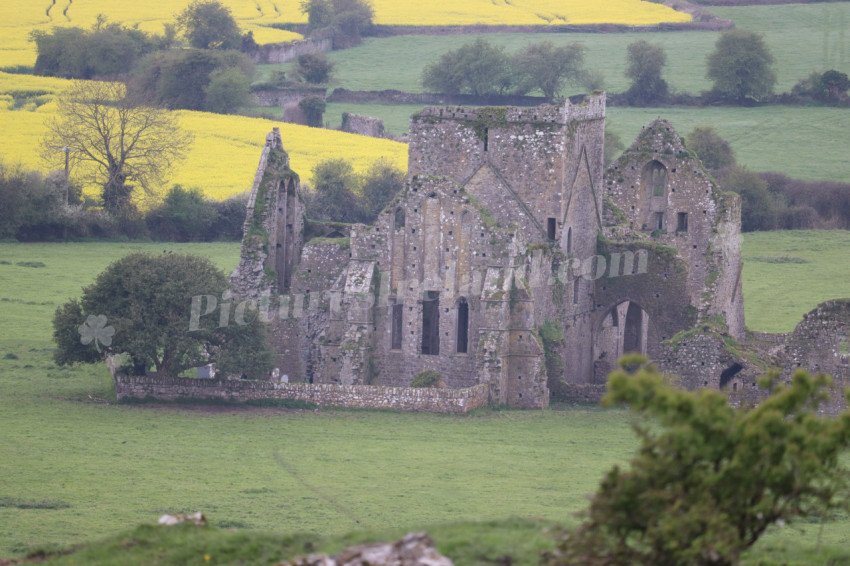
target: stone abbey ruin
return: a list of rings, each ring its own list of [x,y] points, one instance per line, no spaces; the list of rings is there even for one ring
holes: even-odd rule
[[[802,367],[847,378],[846,342],[850,309],[841,301],[822,304],[789,336],[746,333],[743,303],[739,196],[721,191],[667,121],[652,121],[617,161],[603,172],[603,144],[606,107],[605,93],[594,93],[578,101],[535,107],[427,107],[411,118],[407,184],[372,225],[343,225],[305,220],[298,174],[291,170],[278,129],[268,135],[248,207],[240,264],[231,277],[235,294],[270,308],[278,370],[293,385],[356,387],[367,385],[405,392],[420,371],[436,370],[447,390],[476,392],[479,403],[525,408],[547,407],[551,398],[595,402],[604,392],[606,377],[623,353],[639,351],[658,363],[662,370],[681,376],[681,387],[723,389],[750,402],[759,396],[755,378],[771,367]]]

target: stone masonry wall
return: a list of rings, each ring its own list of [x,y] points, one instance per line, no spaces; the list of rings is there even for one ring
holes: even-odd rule
[[[202,399],[216,399],[237,402],[274,399],[302,401],[324,407],[336,407],[435,412],[453,414],[462,414],[488,405],[489,388],[484,384],[465,389],[402,388],[381,386],[276,383],[267,381],[255,381],[150,377],[132,377],[115,375],[116,394],[119,400],[131,398],[171,401],[183,398]]]
[[[322,53],[331,51],[333,48],[333,41],[332,37],[320,37],[318,38],[309,38],[299,41],[283,43],[260,45],[251,55],[252,60],[256,63],[261,64],[268,64],[283,63],[297,59],[300,55],[314,53]]]
[[[319,87],[291,87],[259,86],[252,89],[252,94],[254,95],[259,106],[275,106],[284,107],[296,105],[302,100],[310,96],[314,96],[325,97],[326,89]]]
[[[384,138],[386,133],[383,119],[346,112],[343,112],[342,117],[341,131],[366,136],[380,138]]]

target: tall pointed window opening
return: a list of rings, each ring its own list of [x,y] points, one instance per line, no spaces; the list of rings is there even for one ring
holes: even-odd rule
[[[467,300],[465,298],[461,298],[458,303],[457,310],[457,338],[456,342],[457,346],[457,353],[468,353],[469,307]]]
[[[439,355],[439,292],[433,291],[426,291],[422,303],[422,334],[421,353],[424,355]]]

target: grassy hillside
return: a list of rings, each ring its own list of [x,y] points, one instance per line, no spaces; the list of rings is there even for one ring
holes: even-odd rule
[[[670,120],[679,133],[684,136],[696,126],[713,126],[732,145],[739,163],[755,171],[779,171],[791,176],[811,180],[828,179],[850,183],[850,169],[846,164],[846,149],[850,144],[850,127],[847,109],[829,108],[809,108],[793,106],[771,106],[763,108],[709,107],[700,108],[682,107],[641,108],[608,107],[606,127],[619,135],[626,146],[630,145],[643,127],[659,116]],[[395,105],[332,103],[327,105],[325,120],[338,127],[343,111],[382,117],[389,132],[398,135],[408,132],[410,116],[422,109],[421,105]]]
[[[609,128],[618,133],[628,146],[643,126],[658,116],[669,118],[683,135],[696,125],[713,125],[733,146],[741,163],[754,170],[773,170],[809,180],[827,179],[850,182],[844,148],[850,146],[850,123],[846,109],[768,106],[756,108],[712,107],[608,108]],[[838,69],[850,73],[850,43],[846,31],[850,16],[850,2],[711,9],[720,15],[734,20],[738,28],[749,29],[763,34],[776,59],[779,91],[788,90],[799,80],[814,70]],[[644,39],[663,46],[669,59],[664,74],[674,91],[697,93],[712,86],[705,76],[705,57],[713,50],[718,34],[714,32],[664,32],[633,34],[490,34],[481,36],[513,53],[528,43],[545,39],[561,44],[578,41],[587,48],[587,67],[605,74],[605,87],[612,92],[623,92],[629,84],[624,75],[626,46],[633,41]],[[423,67],[441,54],[479,36],[417,36],[367,40],[361,48],[332,53],[337,64],[337,86],[358,90],[396,89],[421,93],[420,79]],[[398,135],[407,131],[409,116],[420,108],[415,105],[340,104],[328,105],[326,120],[337,125],[343,110],[382,117],[389,131]],[[271,67],[262,67],[261,73],[271,73]]]
[[[712,126],[731,144],[739,163],[755,171],[778,171],[791,176],[811,180],[826,179],[850,183],[850,170],[847,166],[846,148],[850,146],[850,110],[834,108],[810,108],[793,106],[770,106],[759,108],[721,107],[689,108],[677,107],[655,108],[633,108],[609,107],[606,127],[618,133],[626,146],[630,145],[644,126],[659,116],[669,120],[683,137],[696,126]]]

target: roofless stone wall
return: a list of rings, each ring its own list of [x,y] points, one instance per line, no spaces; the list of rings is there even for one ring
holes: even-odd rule
[[[131,398],[170,401],[181,399],[215,399],[236,402],[263,400],[296,400],[324,407],[338,407],[368,409],[382,409],[462,414],[488,405],[489,386],[484,384],[464,389],[405,388],[359,385],[334,385],[324,384],[278,383],[263,381],[153,377],[132,377],[115,375],[116,392],[118,400]]]

